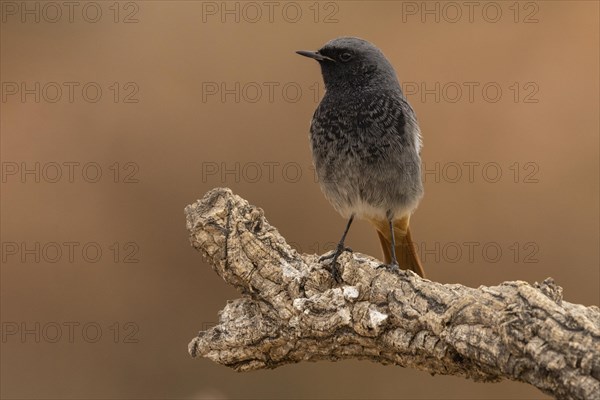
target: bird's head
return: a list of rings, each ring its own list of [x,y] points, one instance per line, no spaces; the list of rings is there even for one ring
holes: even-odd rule
[[[296,51],[300,55],[315,59],[320,65],[325,85],[328,90],[343,90],[355,88],[363,89],[368,88],[375,89],[392,85],[399,85],[394,69],[380,50],[368,41],[354,37],[341,37],[330,41],[317,51]]]

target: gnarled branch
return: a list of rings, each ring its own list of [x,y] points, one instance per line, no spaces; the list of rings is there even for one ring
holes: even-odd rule
[[[409,271],[392,272],[379,266],[380,262],[366,255],[345,253],[340,257],[343,283],[337,285],[317,255],[300,254],[290,247],[276,229],[267,222],[261,210],[224,188],[216,188],[185,209],[192,245],[204,255],[217,273],[228,283],[240,290],[244,296],[229,302],[221,312],[219,324],[200,334],[189,343],[189,352],[194,357],[204,356],[240,371],[270,368],[302,361],[362,359],[420,369],[435,374],[448,374],[489,382],[510,379],[529,383],[558,398],[600,399],[600,310],[595,306],[587,307],[562,301],[561,288],[550,279],[531,285],[523,281],[507,282],[491,287],[470,288],[457,284],[442,284],[423,279]]]

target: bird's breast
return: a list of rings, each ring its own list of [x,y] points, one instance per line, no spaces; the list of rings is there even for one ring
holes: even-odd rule
[[[422,186],[420,174],[420,158],[414,142],[417,133],[404,131],[407,127],[401,107],[385,97],[365,103],[336,103],[326,100],[317,108],[311,124],[310,139],[314,163],[319,183],[325,195],[337,211],[346,217],[351,213],[373,216],[376,211],[385,214],[388,209],[401,211],[414,208],[422,194]]]

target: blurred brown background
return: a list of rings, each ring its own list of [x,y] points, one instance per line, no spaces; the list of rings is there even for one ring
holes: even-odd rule
[[[191,360],[186,346],[198,330],[212,326],[226,301],[239,295],[219,278],[189,245],[182,209],[214,186],[226,186],[265,210],[268,219],[300,251],[324,253],[338,240],[345,223],[324,199],[314,179],[308,142],[308,124],[323,88],[317,64],[294,54],[295,49],[316,49],[334,37],[349,35],[366,38],[379,46],[395,66],[423,130],[426,197],[411,221],[429,279],[472,286],[497,284],[505,280],[540,281],[551,275],[563,288],[566,301],[599,305],[599,205],[598,186],[599,122],[599,46],[597,1],[475,2],[471,10],[462,3],[371,1],[327,2],[231,2],[157,1],[76,3],[2,2],[1,38],[2,267],[1,272],[1,394],[3,398],[122,398],[310,398],[531,399],[546,398],[536,389],[519,383],[479,384],[459,378],[429,375],[419,371],[356,361],[293,365],[270,371],[240,374],[206,360]],[[351,229],[348,244],[357,251],[380,256],[375,232],[361,221]]]

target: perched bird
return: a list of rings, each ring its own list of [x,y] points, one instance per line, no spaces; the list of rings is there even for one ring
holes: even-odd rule
[[[334,208],[348,220],[345,230],[334,252],[321,259],[332,259],[330,266],[334,278],[339,282],[342,277],[336,260],[345,251],[352,251],[343,244],[354,217],[368,220],[374,225],[380,240],[386,265],[393,270],[398,270],[399,266],[424,276],[424,272],[411,237],[409,226],[410,217],[423,195],[420,154],[421,144],[420,131],[415,114],[404,95],[393,67],[380,50],[368,41],[353,37],[340,37],[329,42],[317,51],[296,51],[300,55],[315,59],[320,65],[326,91],[313,116],[310,128],[310,141],[315,168],[322,191]]]

